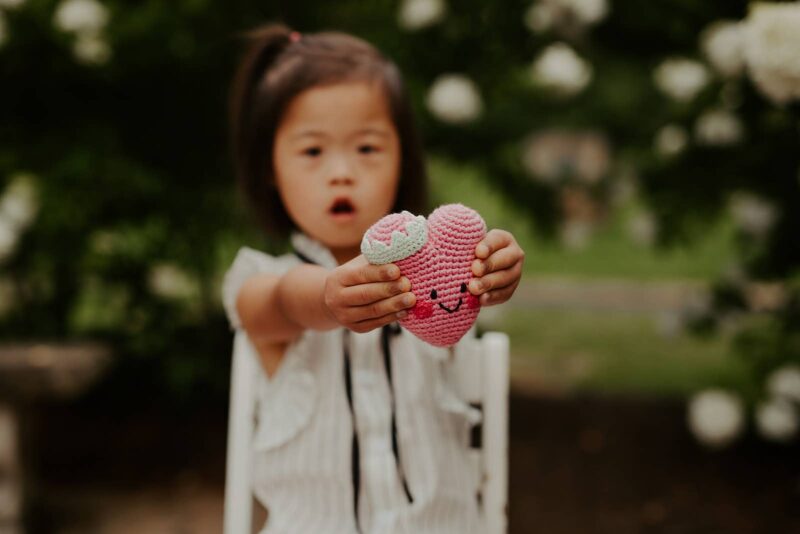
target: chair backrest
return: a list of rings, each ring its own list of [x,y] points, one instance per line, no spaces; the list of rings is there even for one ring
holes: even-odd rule
[[[509,342],[508,335],[497,332],[487,332],[481,338],[458,344],[453,368],[454,382],[460,397],[483,412],[483,422],[473,433],[473,455],[474,467],[480,474],[480,500],[488,534],[507,534],[508,444]],[[228,431],[224,521],[224,534],[251,534],[253,511],[251,468],[252,452],[251,446],[255,424],[256,386],[260,370],[257,354],[244,331],[240,330],[235,335],[233,351]]]
[[[482,411],[483,423],[473,430],[472,444],[474,467],[480,475],[480,500],[488,534],[506,534],[507,528],[508,447],[509,352],[509,339],[506,334],[498,332],[487,332],[480,338],[473,338],[456,346],[454,372],[455,384],[460,397]]]
[[[224,514],[224,534],[251,534],[253,507],[251,469],[253,432],[255,427],[256,385],[260,370],[258,356],[244,330],[236,330],[233,347],[229,409]]]

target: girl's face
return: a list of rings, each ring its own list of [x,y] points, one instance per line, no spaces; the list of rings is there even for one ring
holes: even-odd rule
[[[400,164],[400,142],[383,92],[379,86],[362,82],[349,82],[311,88],[297,95],[290,103],[276,133],[273,157],[277,187],[288,214],[300,229],[329,248],[341,264],[359,254],[359,247],[364,232],[391,209],[397,192]]]

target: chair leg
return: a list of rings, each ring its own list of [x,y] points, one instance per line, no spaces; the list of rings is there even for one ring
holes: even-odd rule
[[[484,395],[484,413],[483,440],[486,482],[484,486],[483,505],[487,523],[487,533],[492,534],[505,534],[507,530],[508,466],[508,406],[509,384],[509,339],[506,334],[495,332],[488,332],[480,339],[483,345]]]

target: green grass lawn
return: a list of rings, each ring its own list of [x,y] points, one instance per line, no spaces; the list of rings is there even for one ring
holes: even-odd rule
[[[730,350],[727,339],[720,337],[701,339],[682,331],[669,336],[660,331],[658,316],[620,312],[596,311],[510,310],[492,327],[510,334],[515,372],[549,389],[566,392],[585,391],[642,394],[661,396],[683,396],[704,387],[719,386],[735,386],[743,380],[745,370]]]

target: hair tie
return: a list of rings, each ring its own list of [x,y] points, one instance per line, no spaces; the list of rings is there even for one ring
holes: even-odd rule
[[[293,31],[289,33],[289,38],[291,42],[297,42],[301,39],[301,35],[298,31]]]

